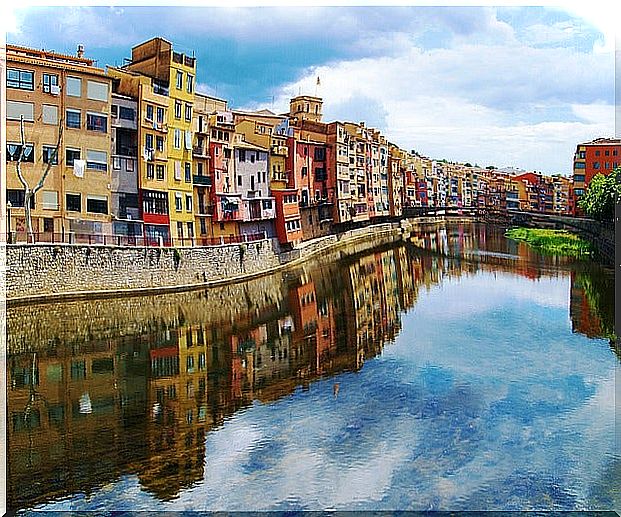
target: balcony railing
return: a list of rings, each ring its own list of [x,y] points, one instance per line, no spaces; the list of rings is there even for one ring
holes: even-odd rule
[[[193,184],[196,185],[207,186],[211,187],[212,185],[212,176],[193,175]]]
[[[69,232],[62,233],[46,232],[36,232],[31,236],[24,232],[11,232],[7,237],[7,244],[26,243],[53,243],[119,246],[142,247],[173,246],[196,247],[213,246],[258,241],[268,238],[265,232],[259,232],[250,234],[213,237],[191,237],[158,239],[150,236],[134,235],[93,234]]]

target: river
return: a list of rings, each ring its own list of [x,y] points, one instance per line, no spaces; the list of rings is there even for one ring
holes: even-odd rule
[[[614,273],[588,262],[539,254],[525,245],[505,239],[499,227],[463,223],[436,226],[398,243],[349,257],[329,256],[289,272],[221,288],[158,296],[12,307],[8,309],[8,462],[7,493],[9,509],[62,511],[141,510],[558,510],[621,509],[621,463],[619,430],[615,430],[615,377],[620,371],[619,352],[610,341],[614,318]]]

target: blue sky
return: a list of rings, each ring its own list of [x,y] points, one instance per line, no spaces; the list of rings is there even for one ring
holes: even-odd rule
[[[31,6],[12,10],[6,42],[73,53],[78,43],[84,43],[87,56],[96,59],[100,66],[119,64],[131,54],[131,46],[158,34],[172,41],[177,48],[198,56],[198,89],[228,99],[234,108],[269,108],[279,112],[286,111],[290,95],[315,92],[316,77],[320,75],[325,119],[363,120],[381,129],[391,141],[407,149],[415,149],[431,157],[501,166],[513,166],[550,173],[570,173],[572,156],[577,142],[614,134],[614,55],[605,19],[581,8],[523,7],[329,7],[214,7],[96,6]]]

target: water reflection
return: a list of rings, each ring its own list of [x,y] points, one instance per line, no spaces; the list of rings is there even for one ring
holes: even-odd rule
[[[573,331],[591,337],[608,337],[611,327],[612,279],[605,272],[570,260],[539,256],[525,246],[502,238],[502,230],[464,224],[437,228],[411,238],[405,245],[385,247],[335,263],[311,264],[295,272],[210,291],[145,298],[10,308],[9,312],[8,403],[8,506],[17,510],[64,499],[89,509],[89,493],[106,502],[105,492],[115,493],[114,505],[130,509],[157,507],[135,494],[124,495],[123,481],[134,475],[142,492],[166,502],[212,478],[219,467],[212,458],[229,454],[232,443],[220,443],[214,432],[235,416],[266,408],[271,426],[293,434],[302,454],[304,439],[327,451],[326,472],[341,469],[350,486],[359,486],[370,463],[408,457],[421,493],[439,488],[425,483],[460,468],[482,452],[475,444],[487,431],[479,415],[489,403],[467,380],[455,385],[451,372],[440,365],[452,356],[433,359],[432,352],[417,362],[419,384],[397,384],[410,364],[388,354],[384,359],[396,375],[362,367],[401,335],[405,316],[432,287],[487,275],[486,281],[493,282],[493,277],[535,279],[570,278],[571,288],[563,310],[571,320]],[[290,440],[275,432],[260,439],[252,453],[234,466],[250,479],[281,467]],[[569,411],[594,394],[593,387],[577,379],[549,380],[548,388],[565,396],[556,402],[555,411]],[[511,407],[495,402],[490,422],[502,430],[507,412],[523,410],[532,419],[544,416],[551,408],[531,406],[531,393],[517,391],[510,396]],[[395,442],[413,419],[426,422],[426,438],[415,452],[397,447],[374,453],[393,436]],[[489,499],[489,507],[505,508],[514,494],[481,489],[462,508],[473,508]],[[296,406],[294,395],[319,379],[332,380],[313,397],[311,406]],[[348,372],[360,372],[373,393],[353,399]],[[419,318],[413,331],[420,352],[430,331]],[[459,303],[444,300],[436,311],[446,311],[448,333]],[[401,487],[401,499],[390,499],[399,508],[411,508],[415,499],[407,499],[407,485]],[[279,501],[280,508],[306,507],[304,501]],[[334,418],[334,434],[325,434],[326,419]],[[530,486],[538,480],[526,476],[514,482]],[[395,422],[395,429],[385,429],[386,415]],[[494,365],[494,352],[480,351]],[[233,494],[220,507],[235,506]],[[282,409],[282,401],[291,396],[291,405]],[[567,508],[576,500],[564,494]],[[335,424],[349,414],[346,425]]]

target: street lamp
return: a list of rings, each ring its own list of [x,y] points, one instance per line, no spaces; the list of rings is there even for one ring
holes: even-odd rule
[[[7,219],[8,217],[7,224],[7,243],[11,244],[11,211],[12,205],[10,201],[8,201],[7,204]]]

